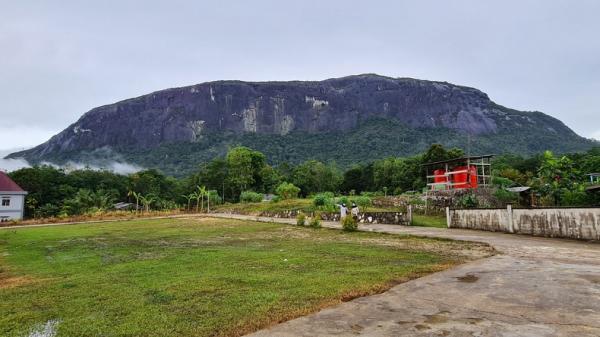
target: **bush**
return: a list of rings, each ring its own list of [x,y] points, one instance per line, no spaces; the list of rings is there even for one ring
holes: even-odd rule
[[[210,190],[208,192],[210,200],[210,204],[211,206],[215,205],[219,205],[223,203],[223,200],[216,190]]]
[[[383,193],[379,192],[375,192],[363,191],[361,194],[361,196],[364,196],[372,198],[374,197],[383,196]]]
[[[284,182],[277,186],[277,187],[275,191],[278,196],[285,200],[286,199],[290,199],[297,198],[300,192],[300,188],[291,183],[285,182]]]
[[[261,202],[263,199],[263,195],[259,193],[256,193],[252,191],[245,191],[241,193],[240,198],[240,202],[244,203],[257,202]]]
[[[335,203],[338,204],[346,204],[348,207],[348,197],[344,196],[343,196],[336,198]]]
[[[306,222],[306,217],[304,213],[300,212],[297,216],[296,218],[297,222],[296,224],[299,226],[304,226]]]
[[[309,226],[313,228],[320,228],[321,226],[321,213],[319,212],[315,212],[309,223]]]
[[[341,219],[342,226],[344,231],[352,232],[357,230],[358,229],[358,225],[356,221],[352,216],[349,215]]]
[[[518,194],[513,192],[508,191],[502,188],[499,188],[501,189],[497,189],[494,193],[494,196],[501,202],[505,204],[508,203],[513,203],[518,201]]]
[[[583,191],[577,190],[565,190],[562,195],[560,202],[562,206],[575,206],[588,205],[592,204],[592,201],[588,194]]]
[[[362,208],[367,207],[372,205],[372,199],[367,196],[354,196],[350,201],[355,203]]]
[[[315,195],[313,198],[313,204],[318,207],[324,206],[332,203],[331,199],[333,198],[333,195],[330,196],[328,193],[322,193]]]
[[[457,203],[459,207],[464,208],[476,208],[478,205],[478,201],[476,196],[472,194],[462,196],[460,199],[459,198]]]
[[[282,199],[281,197],[276,195],[277,196],[274,196],[271,200],[272,203],[277,203],[281,201]]]

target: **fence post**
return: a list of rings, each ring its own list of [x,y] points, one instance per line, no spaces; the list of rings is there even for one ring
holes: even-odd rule
[[[409,204],[407,208],[407,214],[408,218],[409,226],[412,225],[413,218],[412,209],[412,205]]]
[[[451,224],[450,209],[449,207],[446,207],[446,211],[447,225],[448,228],[451,228]]]
[[[508,227],[509,233],[514,233],[513,216],[512,207],[512,203],[511,205],[510,203],[506,205],[507,209],[508,223]]]

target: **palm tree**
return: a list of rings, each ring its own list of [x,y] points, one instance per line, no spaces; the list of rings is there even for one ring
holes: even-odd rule
[[[141,194],[139,194],[132,190],[129,190],[127,195],[129,196],[133,196],[135,198],[136,202],[136,213],[139,209],[139,200],[141,196]]]
[[[210,213],[210,190],[207,190],[207,213]]]
[[[202,200],[201,209],[203,211],[204,196],[205,196],[207,191],[205,186],[197,186],[197,192]]]

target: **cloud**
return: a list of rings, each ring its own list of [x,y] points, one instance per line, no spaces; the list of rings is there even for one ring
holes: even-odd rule
[[[60,165],[50,162],[42,162],[42,165],[47,165],[59,168],[65,169],[66,171],[81,170],[86,169],[93,170],[97,171],[106,170],[119,174],[125,175],[137,172],[143,170],[142,167],[124,162],[116,161],[106,161],[101,164],[93,164],[78,162],[69,161],[66,164]]]
[[[600,130],[596,130],[598,131],[593,132],[591,136],[591,138],[595,139],[599,141],[600,141]]]
[[[30,164],[26,160],[21,158],[15,159],[4,159],[4,157],[13,152],[18,150],[0,150],[0,171],[9,172],[22,168],[26,167],[30,167]]]
[[[125,175],[137,172],[143,170],[142,167],[119,160],[109,160],[103,159],[89,163],[69,161],[65,164],[60,165],[50,162],[43,162],[40,164],[64,169],[67,171],[87,169],[100,171],[101,170],[107,170],[119,174]],[[22,168],[31,167],[31,164],[23,158],[11,159],[5,159],[4,157],[11,153],[12,153],[18,150],[2,150],[0,153],[0,171],[11,172]]]
[[[0,75],[1,124],[0,133],[8,143],[0,148],[36,145],[67,126],[93,107],[167,88],[220,79],[263,80],[315,80],[366,72],[446,81],[476,87],[486,92],[499,104],[518,109],[539,110],[561,119],[579,133],[589,137],[594,130],[593,122],[600,102],[600,45],[598,41],[600,1],[478,1],[474,0],[440,1],[288,1],[284,2],[271,0],[214,2],[206,0],[176,2],[146,0],[142,12],[137,1],[81,1],[65,0],[57,7],[55,1],[4,1],[0,7]],[[36,137],[31,129],[53,130]],[[112,18],[107,26],[106,17]]]

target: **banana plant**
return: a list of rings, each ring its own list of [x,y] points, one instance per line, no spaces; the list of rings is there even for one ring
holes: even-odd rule
[[[196,196],[192,193],[193,194],[185,195],[185,194],[181,196],[184,197],[187,201],[187,206],[186,210],[189,211],[190,211],[190,206],[191,202],[195,197]]]
[[[140,200],[142,203],[144,207],[146,212],[149,212],[149,206],[158,199],[157,196],[156,196],[152,194],[149,194],[145,196],[139,195]]]

